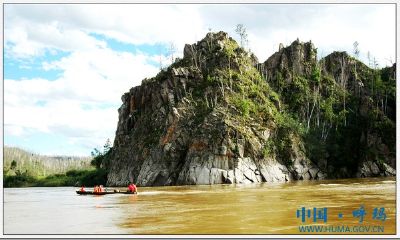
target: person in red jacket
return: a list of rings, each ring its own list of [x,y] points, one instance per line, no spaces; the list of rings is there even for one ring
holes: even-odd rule
[[[135,184],[132,183],[128,185],[128,192],[137,193],[137,188]]]

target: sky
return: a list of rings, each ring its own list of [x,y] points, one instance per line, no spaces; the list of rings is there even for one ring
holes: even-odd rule
[[[184,44],[201,40],[208,31],[225,31],[235,39],[240,40],[235,31],[236,24],[243,24],[248,32],[249,48],[262,63],[277,50],[280,43],[288,45],[298,38],[302,42],[312,41],[318,49],[318,56],[323,57],[336,50],[353,52],[353,42],[359,42],[360,58],[368,65],[367,52],[383,67],[395,62],[395,5],[391,4],[242,4],[119,4],[67,4],[5,4],[4,9],[4,145],[15,146],[41,154],[87,156],[95,148],[101,148],[108,138],[113,142],[118,121],[118,109],[122,103],[121,96],[131,88],[141,84],[142,80],[156,75],[160,68],[160,62],[163,67],[170,65],[171,45],[176,47],[175,56],[182,56]]]

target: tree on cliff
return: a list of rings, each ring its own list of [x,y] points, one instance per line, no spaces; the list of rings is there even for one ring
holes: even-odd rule
[[[356,40],[353,44],[353,50],[354,56],[358,59],[360,51],[358,47],[359,45],[359,44]]]
[[[247,31],[243,24],[238,24],[235,29],[236,33],[240,36],[240,44],[242,48],[245,48],[245,45],[249,44],[248,43],[248,36]]]
[[[174,56],[175,52],[176,54],[177,49],[176,45],[172,42],[171,42],[168,49],[169,55],[171,59],[171,64],[173,64],[175,59]]]
[[[96,148],[91,152],[91,155],[93,158],[91,162],[91,165],[96,167],[97,168],[102,168],[107,161],[110,153],[111,153],[112,147],[110,139],[107,139],[107,140],[104,146],[103,147],[103,151],[101,151]]]

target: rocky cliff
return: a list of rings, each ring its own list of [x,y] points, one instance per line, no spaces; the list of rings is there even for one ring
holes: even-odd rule
[[[296,119],[306,125],[306,133],[302,134],[306,149],[306,155],[324,171],[331,177],[355,177],[388,176],[395,175],[395,73],[396,69],[395,65],[382,69],[372,69],[345,52],[334,52],[318,61],[317,57],[317,51],[311,42],[302,43],[297,40],[287,47],[282,47],[265,62],[256,66],[287,106],[287,110],[295,115]]]
[[[297,180],[359,175],[365,176],[376,175],[395,175],[392,160],[394,146],[379,135],[379,125],[375,130],[367,123],[357,136],[359,142],[376,146],[376,155],[357,155],[356,166],[359,171],[351,169],[325,148],[334,141],[332,132],[352,125],[353,117],[349,117],[350,108],[343,107],[345,119],[337,117],[337,105],[342,107],[342,102],[331,104],[331,116],[327,111],[331,95],[341,92],[346,98],[357,94],[361,99],[375,94],[360,89],[359,81],[363,81],[361,66],[354,77],[351,63],[346,62],[345,79],[342,72],[337,80],[337,57],[331,55],[318,62],[316,58],[316,50],[312,44],[296,41],[289,47],[283,47],[261,65],[255,56],[247,52],[224,32],[210,33],[199,42],[185,46],[183,57],[153,78],[143,80],[141,85],[133,88],[122,96],[122,105],[119,109],[119,120],[113,147],[103,165],[108,169],[108,186],[124,186],[129,182],[135,182],[140,186],[268,182]],[[393,124],[393,120],[388,117],[395,109],[390,98],[379,117]],[[368,104],[365,111],[369,113],[376,108]],[[314,140],[325,143],[310,148]],[[350,111],[363,112],[361,107]],[[389,68],[388,75],[392,76]]]

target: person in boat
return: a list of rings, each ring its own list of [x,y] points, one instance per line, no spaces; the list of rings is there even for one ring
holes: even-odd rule
[[[83,184],[80,189],[81,192],[87,192],[85,190],[85,186]]]
[[[94,187],[94,191],[95,193],[99,192],[99,188],[98,185],[95,185]]]
[[[128,192],[137,193],[137,188],[135,184],[132,183],[128,185]]]
[[[100,185],[99,188],[99,192],[104,192],[104,189],[103,185]]]

